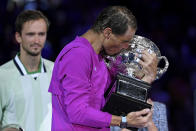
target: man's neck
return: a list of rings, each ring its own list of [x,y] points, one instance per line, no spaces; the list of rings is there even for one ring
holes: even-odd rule
[[[86,38],[90,43],[97,54],[99,54],[101,52],[102,48],[102,44],[104,39],[103,38],[101,34],[96,33],[91,30],[89,30],[84,34],[83,33],[82,37]]]
[[[25,67],[28,72],[33,72],[38,71],[40,62],[41,58],[40,60],[41,56],[41,54],[37,56],[32,56],[28,54],[21,53],[19,57],[20,60]]]

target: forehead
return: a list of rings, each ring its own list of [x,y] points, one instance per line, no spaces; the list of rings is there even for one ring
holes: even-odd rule
[[[23,24],[22,31],[23,33],[23,31],[28,32],[32,32],[30,31],[35,32],[40,32],[41,31],[42,32],[47,30],[47,26],[45,21],[42,19],[37,19],[39,20],[34,20],[28,21]]]
[[[134,29],[129,26],[127,30],[123,35],[119,35],[118,38],[122,41],[131,41],[131,40],[133,37],[136,31],[136,29]]]

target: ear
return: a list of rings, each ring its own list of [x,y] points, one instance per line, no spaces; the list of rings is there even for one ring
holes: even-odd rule
[[[15,38],[18,43],[21,43],[22,41],[21,34],[18,32],[15,33]]]
[[[104,29],[103,34],[106,39],[109,39],[110,38],[112,33],[112,29],[108,27]]]

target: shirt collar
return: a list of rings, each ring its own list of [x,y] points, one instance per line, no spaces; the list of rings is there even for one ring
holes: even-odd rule
[[[13,60],[15,65],[21,74],[22,75],[27,75],[28,74],[24,66],[20,60],[17,54]],[[43,59],[43,58],[41,58],[41,73],[47,72],[46,71],[45,65]]]

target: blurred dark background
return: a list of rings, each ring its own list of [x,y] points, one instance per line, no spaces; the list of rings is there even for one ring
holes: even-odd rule
[[[194,131],[193,108],[193,92],[196,87],[196,48],[195,44],[196,36],[196,0],[1,0],[0,3],[0,65],[1,65],[11,59],[16,55],[19,47],[15,40],[14,35],[15,30],[14,27],[14,22],[17,16],[22,10],[31,9],[37,9],[42,11],[47,16],[51,23],[51,24],[48,34],[48,39],[42,53],[44,57],[54,61],[61,49],[69,42],[74,39],[76,35],[80,35],[90,28],[100,10],[109,5],[123,5],[128,7],[136,17],[138,21],[138,30],[136,34],[144,36],[152,40],[159,47],[162,54],[168,58],[170,65],[166,74],[159,80],[154,82],[151,94],[151,99],[162,102],[167,105],[169,129],[171,131]]]

